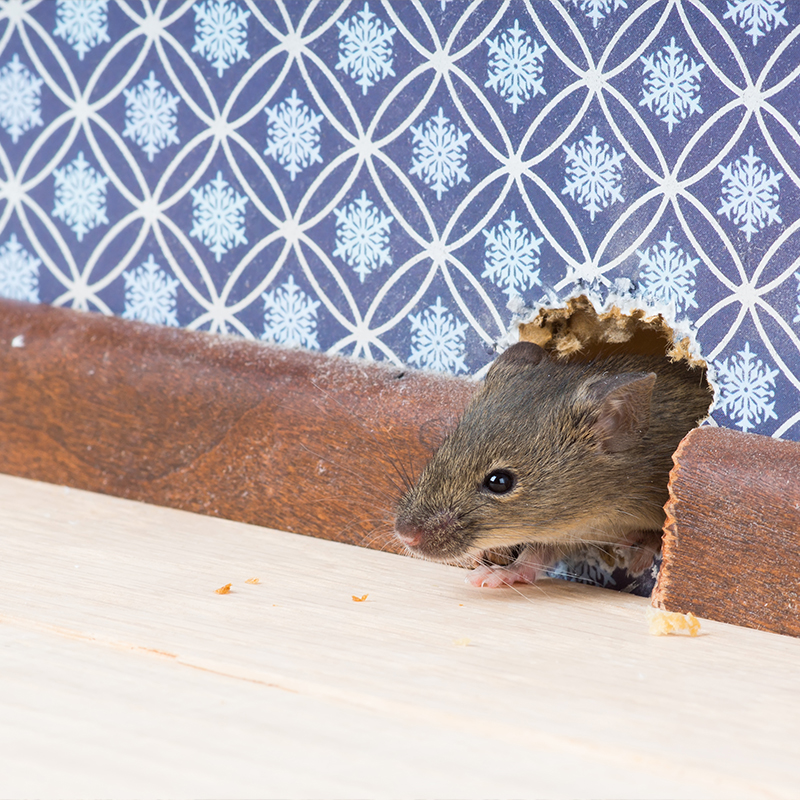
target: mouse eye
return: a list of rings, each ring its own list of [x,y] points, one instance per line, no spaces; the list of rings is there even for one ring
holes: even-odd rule
[[[483,482],[483,486],[490,491],[496,494],[503,494],[508,492],[514,487],[515,479],[511,472],[504,470],[495,470],[487,475]]]

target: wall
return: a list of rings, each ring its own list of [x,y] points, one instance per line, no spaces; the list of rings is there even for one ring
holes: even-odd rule
[[[373,2],[204,0],[196,2],[12,2],[0,3],[0,295],[170,324],[231,333],[460,373],[481,370],[512,316],[505,305],[517,295],[532,305],[551,289],[566,298],[586,280],[601,284],[628,277],[694,323],[703,353],[715,367],[721,393],[715,421],[739,429],[800,439],[799,156],[800,6],[780,0],[722,2],[591,0]]]

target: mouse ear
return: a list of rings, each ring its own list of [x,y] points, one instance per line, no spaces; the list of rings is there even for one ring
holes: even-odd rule
[[[496,358],[486,376],[487,382],[501,370],[516,369],[526,366],[532,366],[537,364],[545,358],[546,354],[543,348],[531,342],[524,341],[516,343],[508,348]]]
[[[593,381],[587,388],[588,399],[596,406],[597,415],[592,428],[604,451],[611,453],[621,452],[634,446],[649,429],[652,394],[657,374],[640,372],[611,375]]]

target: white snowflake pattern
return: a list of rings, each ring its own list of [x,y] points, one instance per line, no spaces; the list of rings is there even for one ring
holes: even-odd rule
[[[694,113],[702,113],[699,96],[700,86],[700,72],[706,65],[702,62],[697,64],[685,54],[672,37],[669,44],[662,49],[646,57],[640,59],[643,65],[643,96],[638,105],[645,105],[667,124],[670,134],[675,125]]]
[[[135,269],[123,272],[125,287],[125,304],[123,318],[170,326],[178,326],[176,307],[176,291],[180,283],[165,273],[150,254],[147,260]]]
[[[752,44],[756,46],[759,38],[776,29],[781,25],[788,26],[785,16],[784,0],[734,0],[734,2],[727,2],[727,10],[722,19],[730,19],[752,37]]]
[[[412,165],[409,173],[418,176],[436,192],[437,200],[441,200],[441,195],[457,183],[468,182],[466,144],[471,134],[465,134],[445,117],[441,106],[437,114],[420,126],[411,126],[413,149]]]
[[[642,251],[637,250],[636,254],[640,258],[639,269],[639,278],[644,288],[666,304],[674,304],[677,312],[686,311],[691,307],[697,307],[695,296],[695,286],[696,266],[700,263],[698,258],[691,258],[676,243],[668,230],[664,239],[657,244]]]
[[[16,235],[12,233],[8,241],[0,247],[0,296],[8,299],[25,301],[35,303],[39,303],[38,282],[39,268],[41,261],[30,254],[17,239]]]
[[[628,9],[626,0],[572,0],[577,7],[592,21],[594,28],[597,28],[599,23],[610,13],[621,8]],[[571,0],[565,0],[568,4]]]
[[[796,315],[792,321],[796,323],[800,322],[800,272],[795,272],[794,276],[798,281],[797,298]]]
[[[620,165],[625,155],[608,146],[593,126],[591,133],[572,145],[564,145],[566,168],[566,182],[561,194],[568,194],[590,213],[590,219],[594,222],[595,215],[604,208],[615,202],[623,200],[619,184],[621,177]]]
[[[262,339],[290,346],[300,346],[310,348],[319,348],[317,337],[317,312],[320,302],[312,300],[295,282],[291,273],[287,281],[277,288],[261,295],[265,305],[265,325]]]
[[[16,144],[20,136],[35,126],[43,124],[40,109],[42,79],[34,77],[27,67],[19,61],[18,55],[14,54],[11,61],[0,69],[0,124],[11,137],[13,143]]]
[[[77,52],[79,60],[83,60],[87,52],[102,43],[110,42],[107,19],[107,0],[58,0],[56,8],[56,23],[53,34],[62,38]]]
[[[222,172],[218,171],[215,178],[200,188],[191,190],[193,205],[193,226],[189,236],[197,238],[205,244],[216,257],[217,262],[221,261],[222,256],[235,246],[248,243],[245,233],[244,220],[244,209],[248,199],[238,194],[222,176]]]
[[[513,114],[517,112],[517,107],[538,94],[546,94],[543,83],[543,56],[547,48],[531,38],[515,19],[514,26],[494,39],[487,39],[486,43],[489,49],[488,74],[489,78],[484,85],[493,89],[512,106]]]
[[[409,362],[419,367],[438,371],[455,373],[468,371],[465,361],[465,335],[468,325],[457,320],[441,302],[441,298],[437,296],[436,303],[417,315],[409,314],[411,324],[412,338]]]
[[[320,123],[323,117],[310,110],[298,96],[294,88],[291,95],[275,107],[265,109],[268,119],[267,147],[264,151],[265,155],[271,156],[290,173],[291,180],[294,180],[298,172],[317,162],[322,163],[320,151]]]
[[[195,36],[192,51],[202,55],[217,71],[217,75],[221,78],[224,71],[239,61],[250,57],[247,48],[247,20],[250,15],[250,11],[244,11],[234,2],[227,0],[205,0],[192,6],[195,14]]]
[[[739,230],[745,233],[749,243],[752,236],[767,225],[782,222],[779,212],[779,189],[778,184],[784,173],[776,173],[765,165],[759,157],[754,154],[754,148],[750,146],[747,155],[719,168],[722,173],[722,194],[720,198],[721,205],[716,214],[725,216],[739,226]]]
[[[364,190],[361,194],[356,200],[342,208],[334,210],[336,218],[336,246],[332,255],[340,257],[358,274],[362,284],[367,275],[385,265],[392,265],[388,244],[390,225],[393,220],[393,216],[387,216],[368,199]]]
[[[177,120],[177,105],[180,100],[164,88],[151,71],[147,79],[131,89],[124,89],[126,112],[126,126],[123,132],[123,136],[132,138],[144,151],[151,163],[156,154],[169,145],[179,143],[176,124]]]
[[[366,95],[369,88],[388,76],[394,76],[392,52],[393,36],[397,29],[388,27],[382,20],[369,10],[368,2],[364,4],[364,9],[342,22],[336,22],[339,29],[339,59],[335,69],[340,69],[353,78],[362,89],[362,94]]]
[[[60,219],[72,229],[80,243],[87,233],[101,224],[108,224],[109,220],[106,215],[106,189],[109,179],[96,171],[85,159],[82,150],[74,160],[62,168],[58,168],[53,171],[55,182],[55,203],[52,215]]]
[[[778,373],[777,369],[770,369],[752,352],[748,341],[742,351],[738,351],[737,355],[714,363],[716,370],[716,386],[718,390],[718,397],[715,407],[727,415],[742,431],[746,432],[767,419],[777,419],[774,409],[775,378]]]
[[[501,287],[509,297],[520,294],[524,290],[541,284],[538,270],[540,247],[544,240],[533,235],[516,217],[515,211],[512,210],[509,218],[500,225],[482,231],[485,237],[485,261],[482,276],[488,278]]]

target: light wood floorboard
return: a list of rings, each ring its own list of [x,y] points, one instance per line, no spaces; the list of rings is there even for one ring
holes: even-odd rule
[[[746,798],[797,797],[800,773],[800,640],[706,621],[698,638],[649,636],[645,619],[646,599],[554,581],[516,591],[478,590],[465,585],[461,569],[0,475],[0,797],[460,798],[483,797]],[[231,581],[232,593],[218,596],[213,590]]]

